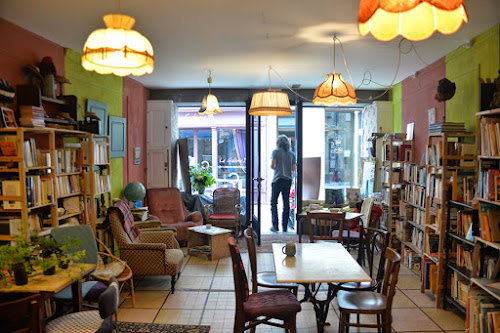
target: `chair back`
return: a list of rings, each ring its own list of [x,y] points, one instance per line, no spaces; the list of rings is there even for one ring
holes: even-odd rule
[[[97,265],[98,259],[98,250],[95,237],[91,226],[87,225],[79,225],[75,226],[57,228],[53,228],[51,232],[52,237],[59,243],[63,243],[70,242],[75,238],[80,241],[80,245],[70,247],[69,252],[72,253],[83,250],[87,251],[86,252],[86,257],[80,261],[87,264],[92,264]]]
[[[244,235],[247,243],[248,252],[250,261],[251,272],[252,276],[252,293],[254,293],[258,292],[257,277],[257,266],[256,249],[255,238],[253,230],[254,229],[250,226],[244,231]]]
[[[233,188],[227,187],[229,188],[218,188],[214,190],[213,195],[213,213],[216,214],[230,213],[233,214],[235,213],[235,205],[240,204],[240,192],[238,188]]]
[[[124,219],[118,210],[110,210],[108,213],[108,217],[113,237],[117,244],[119,248],[127,244],[131,244],[132,242],[127,234],[124,229],[122,220]]]
[[[374,290],[380,291],[384,277],[386,258],[386,251],[389,246],[390,238],[390,232],[369,227],[361,228],[362,236],[362,246],[358,252],[358,262],[361,262],[360,257],[362,257],[364,251],[366,252],[369,272],[370,277],[376,281],[376,283],[373,287]],[[375,276],[375,255],[379,255],[379,259]]]
[[[119,285],[117,280],[114,276],[110,279],[110,283],[108,287],[99,297],[98,303],[99,305],[99,313],[102,319],[105,319],[112,316],[117,310],[119,302]]]
[[[361,206],[360,213],[362,213],[361,219],[364,227],[375,227],[371,225],[370,224],[371,218],[371,214],[374,202],[374,198],[369,197],[371,198],[365,198]]]
[[[2,332],[27,333],[42,332],[42,299],[40,294],[26,294],[4,293],[0,299],[0,326]]]
[[[243,307],[243,303],[248,300],[249,294],[249,289],[248,282],[243,263],[241,257],[240,252],[233,237],[231,237],[227,240],[230,251],[232,263],[236,302],[236,312],[241,314],[244,310]]]
[[[340,244],[342,241],[343,228],[344,226],[345,212],[341,212],[337,213],[333,212],[307,212],[310,241],[312,244],[317,240],[337,240]],[[333,236],[333,231],[337,229],[339,230],[338,236]]]
[[[396,251],[391,248],[387,248],[386,253],[386,257],[387,263],[381,293],[387,297],[387,306],[386,310],[390,313],[392,306],[393,298],[396,290],[396,286],[400,267],[401,257]]]
[[[189,213],[185,207],[179,188],[154,188],[152,189],[147,189],[147,196],[148,206],[151,214],[156,215],[162,223],[167,224],[181,222],[185,221],[187,216]]]

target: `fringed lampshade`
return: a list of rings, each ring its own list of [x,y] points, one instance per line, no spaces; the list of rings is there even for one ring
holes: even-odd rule
[[[288,94],[284,92],[278,91],[261,91],[253,94],[251,105],[249,110],[249,114],[253,116],[277,116],[290,115],[292,112],[289,101]]]
[[[459,29],[463,22],[468,22],[468,16],[464,5],[463,0],[360,0],[358,26],[360,34],[364,36],[371,32],[374,38],[383,41],[388,41],[400,35],[409,40],[418,41],[429,38],[436,30],[444,34],[451,34],[455,32]]]
[[[209,94],[203,97],[203,98],[201,107],[198,113],[202,115],[209,115],[219,114],[223,113],[219,106],[218,100],[216,96],[212,94]]]
[[[88,71],[95,71],[100,74],[114,74],[120,76],[134,75],[139,76],[148,73],[152,73],[154,68],[154,56],[152,46],[148,39],[136,31],[131,30],[136,20],[128,15],[118,14],[110,14],[103,17],[107,29],[99,29],[92,32],[85,43],[82,58],[82,66]]]
[[[344,80],[341,74],[336,73],[334,74],[328,74],[324,82],[319,85],[314,92],[313,101],[314,105],[323,105],[327,106],[342,105],[356,104],[357,100],[355,91],[350,84],[345,81]]]

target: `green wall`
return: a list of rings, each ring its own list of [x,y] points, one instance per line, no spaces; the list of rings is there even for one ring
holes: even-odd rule
[[[81,54],[71,49],[65,49],[65,76],[70,80],[71,84],[65,84],[65,94],[77,96],[79,103],[81,107],[79,113],[80,120],[83,119],[87,99],[93,99],[108,104],[108,115],[122,117],[123,89],[123,78],[113,75],[103,75],[86,71],[81,65]],[[112,198],[121,197],[121,193],[123,188],[123,158],[111,158]]]
[[[446,56],[446,75],[448,79],[456,84],[456,92],[454,97],[446,102],[446,120],[452,122],[465,122],[466,130],[470,131],[477,132],[477,118],[475,113],[479,111],[479,79],[495,78],[498,74],[499,66],[499,56],[500,52],[499,45],[499,25],[497,24],[472,40],[472,47],[468,48],[465,44]]]
[[[402,83],[397,83],[399,84],[394,85],[391,92],[391,99],[393,102],[393,133],[401,133],[402,131]]]

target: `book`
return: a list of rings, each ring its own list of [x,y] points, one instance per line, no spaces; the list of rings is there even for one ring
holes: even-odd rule
[[[12,135],[2,135],[4,136],[0,136],[0,151],[3,156],[16,156],[18,152],[17,151],[17,137]]]
[[[9,196],[16,197],[21,196],[21,186],[19,180],[3,180],[2,183],[2,196]],[[13,200],[3,200],[3,209],[8,210],[16,210],[22,208],[22,202]]]

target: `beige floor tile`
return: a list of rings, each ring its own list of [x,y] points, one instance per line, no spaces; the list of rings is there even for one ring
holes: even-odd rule
[[[138,291],[152,290],[161,291],[169,291],[171,287],[170,283],[171,281],[171,277],[169,276],[146,276],[137,284],[135,284],[135,290]],[[176,287],[177,289],[177,285],[176,283]]]
[[[118,321],[135,322],[152,323],[158,313],[158,309],[150,309],[128,308],[119,308],[118,311]]]
[[[210,276],[210,277],[214,275],[216,267],[216,265],[198,265],[188,264],[183,271],[181,275],[181,277],[192,276]]]
[[[436,331],[440,331],[440,328],[423,312],[419,309],[392,309],[393,320],[392,327],[398,332],[418,331],[419,332]]]
[[[167,299],[163,304],[162,309],[180,309],[184,310],[199,309],[203,309],[207,298],[208,292],[190,291],[185,291],[181,290],[169,295]]]
[[[211,332],[233,332],[234,321],[235,311],[234,309],[230,310],[224,310],[206,309],[203,314],[201,322],[202,325],[211,325]]]
[[[233,276],[217,276],[213,278],[213,281],[211,289],[214,290],[234,290],[234,283]]]
[[[199,325],[202,313],[202,310],[177,310],[161,309],[158,314],[154,322],[156,323],[169,324],[192,325]]]
[[[208,260],[193,256],[189,256],[190,258],[188,262],[188,265],[217,265],[218,261],[216,260],[212,261]]]
[[[231,263],[231,259],[232,258],[229,257],[225,258],[219,259],[218,263],[219,267],[221,265],[227,265],[231,266],[232,262]]]
[[[195,276],[185,276],[181,275],[176,285],[176,290],[200,290],[200,289],[204,290],[208,290],[210,287],[212,283],[213,277],[209,276],[193,277]]]
[[[150,309],[159,309],[163,304],[168,296],[169,292],[155,291],[136,291],[135,296],[135,301],[136,305],[135,308]],[[132,308],[132,300],[128,299],[122,304],[121,308]]]
[[[426,290],[425,293],[421,293],[420,290],[411,290],[407,289],[401,291],[413,302],[419,307],[422,308],[430,308],[435,306],[435,295],[430,292],[431,291]]]
[[[460,330],[465,328],[465,322],[462,316],[458,315],[456,312],[452,311],[435,308],[423,308],[422,310],[435,322],[439,325],[440,328],[446,331]]]
[[[400,275],[398,278],[397,287],[400,289],[419,289],[420,291],[420,279],[418,276],[414,275]]]
[[[236,307],[235,295],[232,291],[230,292],[210,292],[207,300],[205,309],[212,310],[220,310],[233,311]]]
[[[396,292],[393,301],[393,308],[415,308],[416,306],[406,295],[399,290],[396,290]]]
[[[218,265],[215,272],[215,276],[227,276],[232,277],[233,275],[233,270],[231,265]]]
[[[399,275],[416,275],[415,272],[410,269],[406,266],[402,264],[401,263],[400,268]]]

